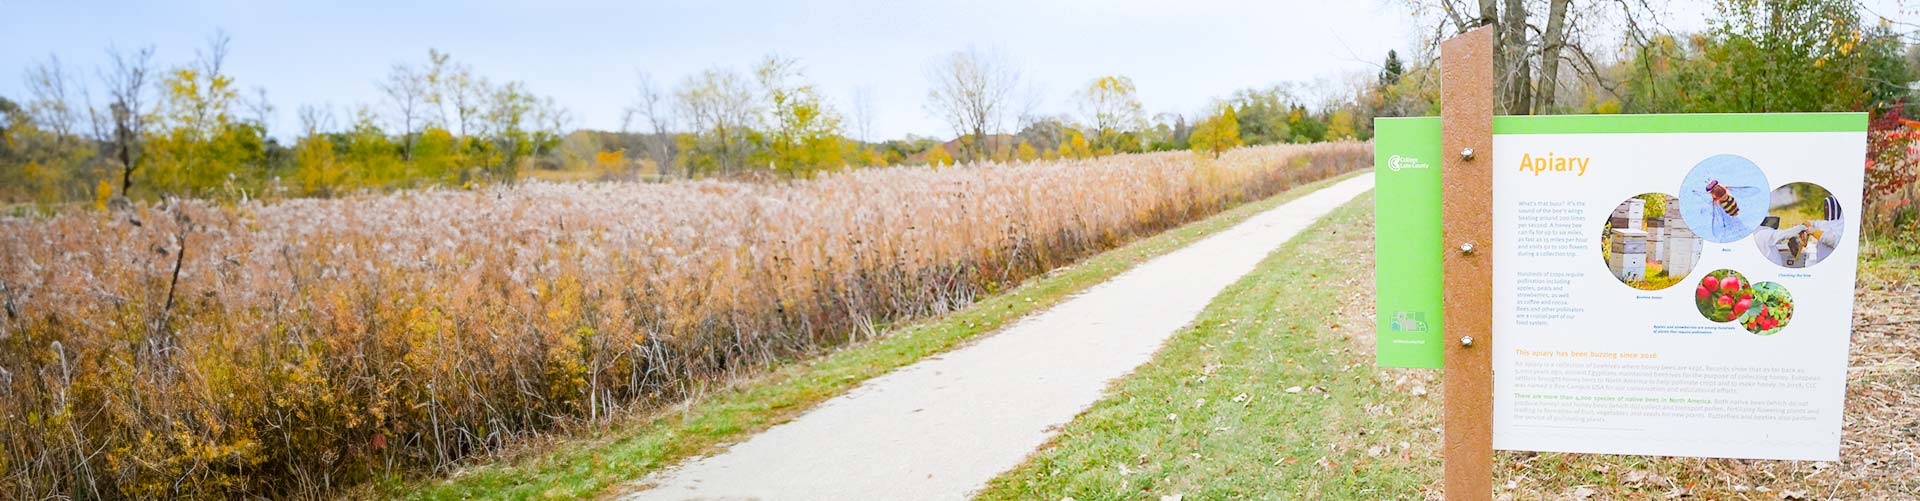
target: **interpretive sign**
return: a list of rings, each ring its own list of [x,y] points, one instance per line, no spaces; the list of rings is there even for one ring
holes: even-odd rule
[[[1776,459],[1836,460],[1838,455],[1855,282],[1867,117],[1858,113],[1494,117],[1493,121],[1491,242],[1479,250],[1492,259],[1493,444],[1496,449]],[[1440,137],[1437,117],[1377,120],[1378,363],[1389,367],[1435,367],[1441,355],[1440,255],[1457,250],[1440,241],[1440,174],[1417,164],[1438,164]]]

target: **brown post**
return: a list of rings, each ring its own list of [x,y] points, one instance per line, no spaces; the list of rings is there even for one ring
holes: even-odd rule
[[[1451,339],[1444,340],[1443,485],[1446,498],[1457,500],[1490,500],[1492,487],[1491,259],[1487,251],[1491,244],[1493,75],[1492,71],[1493,29],[1483,26],[1441,43],[1443,226],[1443,288],[1444,330]]]

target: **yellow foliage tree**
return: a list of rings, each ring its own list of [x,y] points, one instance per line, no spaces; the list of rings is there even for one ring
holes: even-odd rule
[[[805,83],[795,60],[769,55],[755,72],[769,103],[769,129],[759,137],[764,138],[766,149],[764,163],[792,177],[809,177],[822,170],[843,168],[852,146],[842,135],[841,116],[819,96],[814,85]]]
[[[602,169],[611,170],[621,169],[626,164],[625,157],[625,147],[620,149],[609,151],[601,151],[596,153],[594,159],[596,166]]]
[[[942,145],[936,145],[926,152],[925,158],[928,165],[934,167],[940,167],[949,166],[954,164],[954,159],[945,149]]]
[[[293,178],[301,193],[310,196],[335,196],[346,188],[346,167],[337,159],[331,142],[321,135],[316,134],[301,138],[294,149],[293,168]]]
[[[1085,135],[1076,130],[1070,130],[1068,140],[1060,146],[1060,157],[1068,159],[1080,159],[1089,158],[1093,156],[1090,144]]]
[[[438,127],[430,127],[420,133],[414,147],[412,161],[408,163],[410,173],[406,183],[418,186],[438,184],[452,184],[457,180],[463,157],[458,147],[458,142],[449,131]]]
[[[1334,140],[1349,140],[1357,137],[1356,121],[1353,111],[1344,108],[1333,111],[1328,120],[1328,127],[1327,138]]]
[[[1238,120],[1233,107],[1225,105],[1220,105],[1214,115],[1197,124],[1190,137],[1190,149],[1196,153],[1205,153],[1216,159],[1224,151],[1242,144],[1239,135]]]
[[[1021,141],[1016,149],[1016,158],[1022,162],[1032,162],[1038,160],[1040,156],[1033,146],[1027,142]]]
[[[102,178],[97,184],[95,188],[95,201],[94,205],[97,210],[105,210],[109,202],[113,196],[113,185],[108,178]]]

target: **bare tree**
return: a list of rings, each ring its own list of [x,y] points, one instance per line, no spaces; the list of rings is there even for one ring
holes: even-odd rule
[[[309,104],[302,104],[297,111],[300,120],[303,134],[309,136],[333,130],[335,118],[331,106],[325,104],[317,106]]]
[[[244,103],[251,113],[256,126],[260,128],[261,135],[264,137],[269,135],[269,125],[276,110],[268,99],[267,90],[263,87],[254,87],[254,97]]]
[[[1012,97],[1020,79],[1018,70],[997,52],[984,52],[971,48],[947,55],[928,70],[930,85],[926,106],[928,112],[946,121],[959,136],[971,136],[971,141],[963,141],[963,155],[977,161],[990,155],[989,134],[998,132],[1013,110]]]
[[[698,147],[712,160],[712,166],[727,175],[744,163],[747,150],[747,131],[760,114],[754,94],[744,77],[734,71],[723,69],[710,69],[685,79],[675,92],[677,114],[693,132],[701,136]],[[687,174],[690,178],[696,166],[685,161]],[[681,152],[683,161],[688,152]]]
[[[404,63],[395,63],[385,80],[376,83],[391,105],[391,119],[400,127],[403,140],[403,159],[411,161],[416,139],[417,127],[425,117],[430,90],[426,81],[416,69]]]
[[[644,72],[637,72],[637,80],[635,100],[623,112],[623,132],[636,119],[643,121],[648,128],[645,143],[649,157],[655,162],[657,172],[663,175],[667,173],[672,161],[671,128],[673,119],[671,107],[666,101],[667,97],[650,75]]]
[[[206,52],[196,51],[196,63],[200,65],[199,70],[210,76],[223,75],[224,61],[230,52],[231,36],[222,29],[218,29],[207,40]]]
[[[81,115],[74,107],[69,93],[78,82],[70,81],[69,72],[56,56],[50,55],[45,62],[36,63],[28,69],[25,80],[32,99],[27,105],[28,111],[40,127],[55,133],[57,142],[64,144],[76,131]]]
[[[1598,0],[1577,3],[1572,0],[1477,0],[1477,11],[1469,17],[1467,0],[1413,0],[1409,3],[1418,14],[1436,6],[1442,15],[1434,27],[1432,44],[1452,33],[1461,33],[1480,26],[1494,26],[1496,39],[1494,55],[1497,105],[1504,114],[1550,113],[1557,104],[1565,62],[1590,82],[1605,87],[1605,80],[1585,47],[1595,41],[1582,38],[1582,34],[1605,32],[1618,35],[1624,45],[1646,47],[1652,31],[1658,31],[1662,11],[1648,0]],[[1545,24],[1535,24],[1532,13],[1546,10]]]
[[[109,96],[110,119],[112,124],[112,137],[111,144],[113,155],[121,165],[122,175],[121,196],[128,196],[133,185],[133,175],[139,166],[141,142],[147,125],[147,115],[145,105],[149,74],[153,69],[152,57],[155,50],[149,46],[126,54],[115,48],[109,48],[110,69],[101,73],[100,77]]]
[[[852,98],[852,105],[854,124],[859,141],[864,145],[870,140],[871,126],[874,116],[872,88],[868,85],[854,87]]]
[[[1534,101],[1535,108],[1542,111],[1551,110],[1557,96],[1558,83],[1561,55],[1567,36],[1565,23],[1569,0],[1551,0],[1549,7],[1549,13],[1546,27],[1543,33],[1540,54],[1541,67],[1539,84]]]
[[[474,77],[465,65],[460,65],[458,71],[449,76],[445,84],[445,100],[451,104],[454,114],[454,123],[457,127],[459,135],[463,137],[478,133],[484,97],[488,94],[489,82],[483,77]]]
[[[430,48],[428,64],[416,77],[424,80],[425,104],[431,108],[432,115],[422,112],[422,120],[444,128],[452,129],[459,137],[465,137],[476,130],[479,121],[483,98],[489,93],[486,79],[474,77],[470,65],[451,61],[450,54]]]

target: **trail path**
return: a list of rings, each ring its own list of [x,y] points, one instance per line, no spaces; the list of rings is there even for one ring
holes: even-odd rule
[[[1252,270],[1266,255],[1319,218],[1374,186],[1371,174],[1345,180],[1259,214],[1231,228],[1147,262],[973,344],[919,362],[868,381],[785,424],[779,425],[713,456],[697,459],[642,480],[657,487],[628,496],[632,500],[735,499],[799,500],[964,499],[998,474],[1016,466],[1067,422],[1102,396],[1108,383],[1148,361],[1164,340],[1191,321],[1221,290]]]

